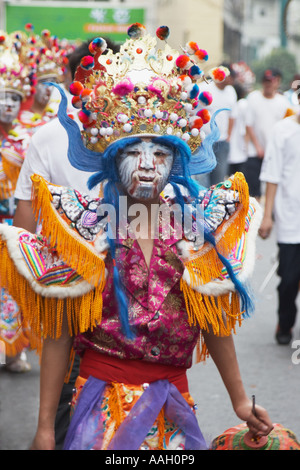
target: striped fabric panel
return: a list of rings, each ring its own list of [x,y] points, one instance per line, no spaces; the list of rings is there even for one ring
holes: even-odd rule
[[[30,271],[36,280],[40,283],[47,286],[54,285],[67,285],[77,281],[82,278],[73,269],[63,263],[57,266],[52,267],[47,269],[46,265],[42,256],[35,248],[33,245],[24,242],[20,242],[19,246],[22,254],[27,265]]]
[[[44,274],[46,270],[46,266],[43,258],[41,254],[30,244],[22,242],[20,242],[19,245],[20,249],[25,261],[26,261],[28,267],[35,278],[38,278]]]
[[[18,152],[12,147],[4,147],[6,148],[2,148],[2,154],[5,159],[15,165],[21,167],[24,161],[24,156]]]

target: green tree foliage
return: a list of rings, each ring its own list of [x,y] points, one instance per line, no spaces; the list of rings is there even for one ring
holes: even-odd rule
[[[263,59],[255,61],[251,64],[251,67],[256,76],[258,86],[261,82],[261,79],[265,70],[273,67],[277,68],[281,71],[282,75],[282,79],[281,90],[284,91],[290,88],[290,85],[293,79],[294,75],[298,72],[297,68],[296,59],[294,55],[283,48],[279,48],[273,50],[270,54]]]

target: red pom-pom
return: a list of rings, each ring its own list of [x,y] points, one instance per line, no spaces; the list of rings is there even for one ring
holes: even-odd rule
[[[84,56],[81,60],[80,64],[85,70],[89,70],[89,69],[93,68],[94,64],[94,58],[91,56]]]
[[[218,67],[211,70],[210,74],[214,81],[220,82],[224,81],[227,76],[228,74],[229,76],[229,70],[225,67]]]
[[[146,34],[146,30],[145,26],[140,23],[135,23],[131,25],[130,25],[127,31],[128,36],[132,39],[138,39],[142,37]]]
[[[80,98],[83,102],[87,102],[92,92],[92,91],[93,90],[89,89],[86,88],[82,90],[80,94]]]
[[[72,95],[79,96],[82,91],[84,88],[84,87],[81,82],[77,81],[75,81],[71,83],[69,90]]]
[[[80,98],[78,97],[80,96],[73,96],[72,99],[72,103],[73,107],[77,109],[81,109],[82,107],[82,102]]]
[[[199,115],[199,117],[195,119],[193,123],[192,128],[201,129],[204,123],[203,124],[203,120]]]
[[[209,106],[212,102],[213,101],[213,97],[211,93],[207,91],[200,93],[198,100],[206,106]]]
[[[197,43],[193,41],[189,41],[191,42],[187,43],[187,46],[186,46],[188,50],[188,52],[193,53],[195,53],[198,49],[199,51],[199,47]]]
[[[211,118],[209,111],[205,109],[203,109],[197,112],[197,116],[201,118],[203,122],[203,124],[205,124],[209,122]]]
[[[161,40],[165,40],[169,37],[170,31],[168,27],[169,26],[160,26],[156,31],[156,36]]]
[[[99,37],[97,38],[95,38],[89,45],[89,49],[90,53],[94,55],[95,54],[97,53],[101,54],[106,50],[107,46],[107,42],[103,38]]]
[[[197,60],[203,61],[207,61],[209,56],[208,55],[207,51],[206,51],[202,49],[198,49],[195,53],[195,56],[199,59]]]
[[[84,124],[88,124],[90,120],[90,112],[89,112],[85,110],[82,110],[78,112],[78,117],[80,121]]]
[[[177,57],[176,62],[176,66],[182,69],[188,68],[190,64],[191,64],[190,59],[187,55],[181,55]]]
[[[50,32],[49,30],[45,29],[41,32],[41,35],[45,38],[49,38],[51,33]]]
[[[28,31],[33,31],[34,29],[33,25],[31,23],[27,23],[25,26],[25,30]]]

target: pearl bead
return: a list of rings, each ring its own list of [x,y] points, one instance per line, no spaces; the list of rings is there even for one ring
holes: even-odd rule
[[[170,120],[173,121],[177,121],[178,117],[179,116],[175,113],[171,113],[170,116]]]
[[[185,127],[187,124],[187,120],[183,118],[181,119],[180,119],[178,124],[179,124],[180,127]]]
[[[123,130],[126,132],[130,132],[132,128],[131,124],[127,123],[123,126]]]

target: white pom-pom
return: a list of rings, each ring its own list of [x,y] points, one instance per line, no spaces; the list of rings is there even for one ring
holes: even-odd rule
[[[93,144],[97,143],[98,140],[97,137],[91,137],[90,142]]]
[[[145,109],[144,112],[145,117],[150,118],[152,116],[152,112],[151,109]]]
[[[190,113],[193,109],[193,107],[191,103],[186,103],[184,106],[185,111],[188,113]]]
[[[184,92],[182,92],[180,96],[180,97],[182,100],[186,100],[188,96],[188,93]]]
[[[159,110],[157,111],[156,111],[155,115],[157,119],[161,119],[163,116],[163,112]]]
[[[97,136],[98,134],[98,129],[96,128],[92,128],[90,132],[93,136]]]
[[[183,118],[179,120],[179,123],[178,123],[181,128],[185,127],[187,124],[187,120]]]
[[[190,135],[188,133],[184,133],[182,136],[182,138],[184,141],[188,141],[190,139]]]
[[[107,129],[105,128],[100,128],[100,132],[99,130],[101,136],[105,136],[106,134]]]
[[[177,121],[178,117],[179,116],[175,113],[171,113],[170,116],[170,120],[173,121]]]
[[[108,127],[106,131],[106,135],[109,136],[111,136],[113,133],[113,128],[109,127]]]
[[[199,130],[197,128],[193,128],[191,131],[191,133],[193,137],[197,137],[199,134]]]
[[[122,113],[118,114],[117,118],[118,122],[123,123],[125,124],[128,120],[129,119],[128,116]]]

